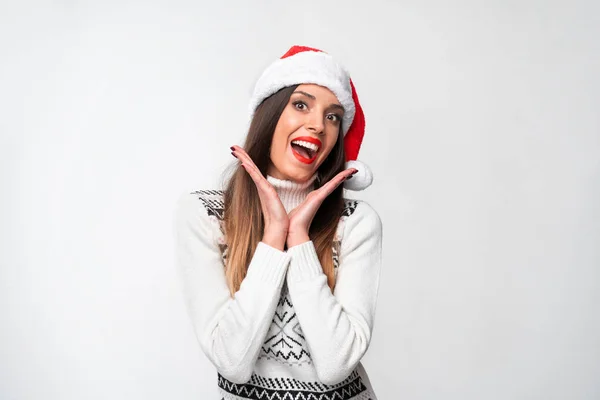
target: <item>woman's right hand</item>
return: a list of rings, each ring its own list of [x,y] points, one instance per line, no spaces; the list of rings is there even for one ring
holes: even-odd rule
[[[232,155],[239,159],[242,165],[248,173],[255,183],[261,203],[265,227],[262,241],[270,246],[283,251],[287,236],[289,225],[289,217],[274,187],[266,179],[244,149],[239,146],[235,145],[231,147]]]

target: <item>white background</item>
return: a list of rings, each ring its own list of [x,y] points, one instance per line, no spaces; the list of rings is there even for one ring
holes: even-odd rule
[[[176,282],[171,219],[176,199],[185,191],[215,187],[224,168],[233,161],[228,146],[242,143],[251,89],[262,70],[295,43],[325,49],[350,70],[368,121],[359,159],[370,165],[376,179],[369,190],[348,194],[371,202],[384,221],[384,261],[373,341],[363,361],[380,400],[600,399],[600,63],[600,3],[593,1],[404,1],[335,2],[67,1],[3,1],[0,8],[0,165],[1,169],[0,226],[0,399],[216,399],[216,372],[198,347]]]

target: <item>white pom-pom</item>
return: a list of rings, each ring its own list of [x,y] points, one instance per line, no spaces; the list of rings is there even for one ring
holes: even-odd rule
[[[351,178],[345,181],[344,182],[344,188],[350,190],[357,191],[364,190],[372,184],[373,179],[373,175],[371,171],[367,165],[357,160],[346,161],[346,169],[350,168],[354,168],[359,171]]]

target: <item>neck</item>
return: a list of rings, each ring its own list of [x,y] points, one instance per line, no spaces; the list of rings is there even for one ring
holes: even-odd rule
[[[316,172],[314,175],[305,182],[300,183],[290,180],[286,180],[275,178],[267,174],[267,179],[275,189],[288,214],[293,209],[303,202],[306,197],[314,188],[314,182],[317,176]]]

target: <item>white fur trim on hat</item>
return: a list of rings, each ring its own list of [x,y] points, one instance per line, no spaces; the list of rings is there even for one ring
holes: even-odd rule
[[[298,84],[315,84],[326,87],[335,94],[345,110],[342,125],[344,136],[350,127],[354,118],[355,109],[349,75],[347,71],[328,54],[323,52],[305,51],[288,57],[277,60],[266,69],[256,83],[249,107],[251,118],[262,101],[282,88]]]
[[[344,188],[350,190],[357,191],[364,190],[372,184],[373,179],[373,175],[371,171],[367,165],[357,160],[351,160],[346,162],[346,169],[350,168],[354,168],[359,171],[351,178],[344,181]]]

